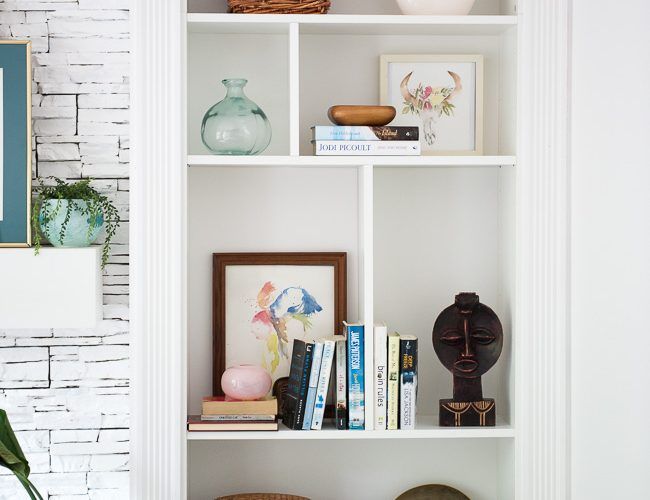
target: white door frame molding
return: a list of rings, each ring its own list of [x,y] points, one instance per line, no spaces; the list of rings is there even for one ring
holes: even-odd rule
[[[177,500],[186,498],[186,372],[186,205],[185,120],[184,116],[186,43],[185,0],[139,0],[131,5],[132,69],[131,273],[132,411],[131,434],[131,498],[139,500]],[[518,49],[517,257],[515,372],[515,497],[521,500],[561,500],[569,497],[569,329],[568,325],[569,275],[569,184],[568,157],[569,5],[567,0],[519,0]]]
[[[569,37],[570,9],[568,0],[519,0],[518,52],[517,239],[517,285],[515,367],[515,498],[523,500],[561,500],[569,498],[570,465],[569,454],[569,308],[569,182],[568,145],[569,123]]]
[[[185,37],[186,21],[184,0],[139,0],[131,3],[132,74],[131,105],[131,149],[130,250],[131,260],[130,283],[132,394],[130,482],[131,498],[141,500],[178,500],[186,497],[186,447],[185,432],[186,410],[185,217],[185,134],[184,93]]]

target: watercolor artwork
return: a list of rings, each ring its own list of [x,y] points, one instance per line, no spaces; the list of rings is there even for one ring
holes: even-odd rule
[[[238,364],[253,364],[262,366],[270,373],[274,381],[289,374],[293,339],[312,341],[320,337],[333,335],[336,327],[334,309],[335,299],[334,268],[325,266],[284,266],[280,265],[264,266],[234,266],[226,268],[226,300],[225,309],[227,338],[226,343],[226,367]]]
[[[431,55],[405,56],[391,55],[382,57],[382,81],[381,96],[382,104],[394,106],[398,111],[396,118],[392,124],[399,126],[420,126],[421,149],[423,154],[482,154],[482,56],[453,56]]]

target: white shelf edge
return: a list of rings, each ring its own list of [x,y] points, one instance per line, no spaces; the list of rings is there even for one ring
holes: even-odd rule
[[[267,23],[272,24],[285,24],[296,23],[304,25],[347,25],[351,24],[390,25],[446,25],[450,26],[467,25],[477,26],[481,25],[494,26],[516,26],[519,19],[515,15],[479,15],[457,16],[419,16],[397,15],[364,15],[342,14],[313,15],[287,14],[240,14],[218,13],[193,13],[187,15],[187,21],[189,25],[196,24],[232,24],[236,23],[249,24]]]
[[[421,424],[414,430],[396,430],[392,431],[370,430],[360,431],[338,430],[331,428],[318,431],[293,431],[281,425],[279,431],[248,431],[214,432],[186,431],[186,441],[217,441],[250,440],[328,440],[336,439],[345,440],[380,439],[507,439],[515,437],[515,430],[512,426],[501,423],[494,427],[466,427],[462,428],[450,427],[440,427],[434,424],[434,417],[424,417],[425,422]]]
[[[382,166],[413,166],[432,167],[477,166],[493,167],[504,166],[516,166],[516,156],[398,156],[394,157],[388,156],[227,156],[205,155],[188,155],[187,160],[187,166],[281,166],[296,167],[361,166],[367,165]]]

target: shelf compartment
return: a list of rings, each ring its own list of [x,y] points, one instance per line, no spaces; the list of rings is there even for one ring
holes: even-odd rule
[[[435,319],[442,310],[454,302],[454,296],[460,292],[478,292],[482,302],[492,307],[501,319],[504,329],[504,347],[499,361],[483,378],[483,392],[486,398],[496,398],[497,417],[512,422],[513,384],[511,379],[512,313],[512,296],[514,289],[512,274],[514,243],[512,215],[514,211],[514,169],[439,169],[384,168],[374,171],[374,322],[385,322],[390,330],[419,337],[418,410],[425,414],[437,413],[440,399],[452,397],[453,377],[439,361],[432,344],[432,330]]]
[[[221,83],[224,78],[246,78],[248,82],[244,90],[247,96],[262,108],[271,123],[272,131],[272,139],[264,154],[275,155],[289,154],[289,120],[290,96],[289,67],[289,32],[288,28],[280,33],[247,35],[242,33],[228,34],[219,33],[207,34],[196,33],[188,35],[187,82],[187,135],[188,152],[195,154],[208,154],[209,150],[203,144],[201,138],[201,126],[204,115],[209,108],[225,97],[226,89]]]
[[[330,124],[326,112],[332,105],[349,104],[373,105],[380,102],[380,56],[388,54],[411,54],[415,53],[448,54],[480,54],[484,57],[483,96],[483,155],[516,154],[516,148],[505,140],[512,134],[500,124],[510,119],[505,109],[513,108],[516,94],[510,88],[502,92],[501,75],[509,68],[514,48],[501,50],[507,36],[444,36],[420,35],[411,32],[403,36],[388,36],[384,34],[367,36],[345,35],[300,34],[300,154],[305,155],[313,154],[311,126]],[[403,124],[398,118],[393,124]],[[328,71],[321,71],[324,66]]]
[[[360,214],[358,195],[359,189],[359,171],[355,168],[269,169],[261,167],[226,167],[216,169],[190,169],[188,175],[188,357],[188,405],[190,414],[199,414],[201,401],[204,396],[212,394],[212,254],[224,252],[284,252],[295,251],[316,252],[327,251],[348,253],[347,305],[348,316],[357,319],[359,310],[360,248],[358,235]]]
[[[461,428],[441,427],[436,424],[437,416],[419,416],[416,429],[412,430],[398,430],[390,431],[370,430],[362,431],[336,430],[332,422],[321,431],[297,431],[291,430],[281,424],[278,431],[198,432],[187,432],[187,441],[269,440],[329,440],[336,439],[355,440],[378,439],[479,439],[512,438],[516,435],[513,427],[502,422],[494,427],[469,427]]]
[[[499,479],[502,450],[513,450],[514,440],[509,438],[481,439],[466,438],[454,439],[394,439],[388,440],[355,438],[335,439],[328,436],[315,441],[301,439],[279,440],[188,440],[188,498],[213,498],[218,495],[240,493],[244,491],[280,491],[322,500],[344,499],[367,500],[395,498],[403,492],[419,484],[440,483],[454,485],[474,500],[487,500],[513,498],[503,494]],[[330,434],[328,431],[279,431],[275,434]],[[331,435],[368,434],[362,431],[332,431]],[[400,434],[410,431],[385,431],[384,434]],[[450,433],[468,431],[467,429],[449,429]],[[242,470],[255,472],[242,474]]]
[[[347,15],[343,14],[313,15],[234,14],[221,13],[211,14],[196,13],[187,15],[188,31],[192,33],[241,33],[245,34],[278,33],[285,33],[288,25],[294,23],[299,24],[301,33],[339,35],[344,34],[359,35],[499,35],[517,26],[517,16],[503,15],[433,16],[375,15]]]
[[[366,165],[383,166],[441,167],[477,166],[482,167],[516,166],[516,157],[507,155],[495,156],[361,156],[338,156],[334,157],[318,156],[228,156],[206,155],[189,155],[187,159],[188,166],[196,167],[237,166],[273,166],[306,167],[341,166],[345,167]]]

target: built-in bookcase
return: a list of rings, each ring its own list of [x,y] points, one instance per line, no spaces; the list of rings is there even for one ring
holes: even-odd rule
[[[348,255],[348,317],[369,324],[384,320],[391,330],[418,336],[420,343],[418,425],[414,431],[397,431],[297,431],[188,434],[188,497],[196,500],[241,491],[286,491],[319,499],[391,499],[417,484],[444,483],[458,487],[474,500],[514,498],[514,424],[513,347],[518,333],[513,330],[515,273],[517,19],[512,2],[477,0],[475,15],[460,17],[401,17],[392,1],[337,0],[328,16],[243,16],[195,11],[187,16],[187,226],[188,410],[199,413],[201,397],[211,392],[211,255],[215,252],[277,251],[346,251]],[[379,55],[388,53],[481,54],[485,57],[484,156],[362,157],[313,157],[309,141],[309,126],[327,123],[326,110],[330,105],[346,103],[375,104],[379,99]],[[451,395],[451,377],[436,358],[430,339],[435,316],[461,291],[475,291],[498,312],[505,329],[504,352],[497,366],[484,377],[484,395],[497,398],[498,427],[450,429],[436,426],[437,400]],[[223,97],[222,78],[247,77],[246,93],[266,111],[274,131],[270,147],[259,157],[222,157],[208,155],[200,140],[200,123],[205,110]],[[372,346],[370,334],[366,343],[367,401],[372,401]],[[367,406],[367,421],[372,423],[372,405]],[[193,2],[193,10],[205,8],[198,2]]]

